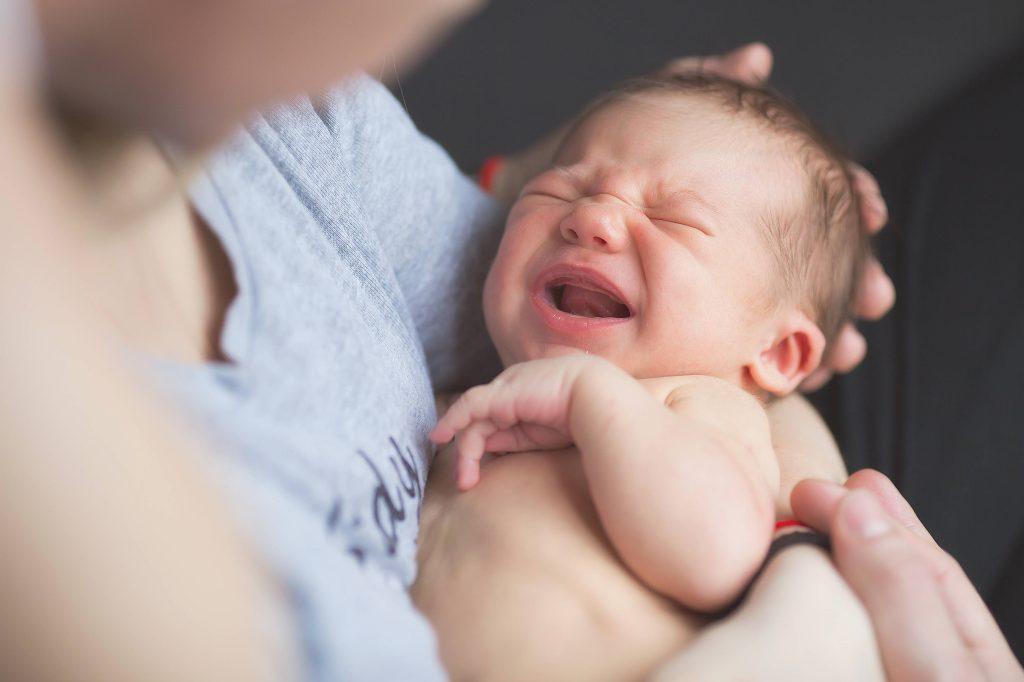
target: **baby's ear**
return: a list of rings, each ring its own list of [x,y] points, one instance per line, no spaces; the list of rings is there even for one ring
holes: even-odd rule
[[[795,390],[807,375],[817,368],[821,361],[826,339],[818,326],[799,310],[793,310],[785,315],[776,329],[776,334],[747,367],[752,379],[761,389],[778,396],[783,396]]]

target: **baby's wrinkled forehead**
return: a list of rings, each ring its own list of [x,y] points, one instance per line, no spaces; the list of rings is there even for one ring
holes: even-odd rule
[[[739,111],[720,96],[706,92],[694,91],[651,90],[635,92],[613,93],[597,101],[575,122],[557,152],[558,159],[577,151],[582,146],[598,142],[616,132],[633,132],[633,143],[653,138],[667,143],[682,136],[691,144],[699,142],[709,146],[746,146],[748,153],[757,154],[766,146],[778,155],[794,150],[793,137],[788,131],[768,124],[765,120]]]
[[[593,178],[598,190],[609,176],[621,176],[645,190],[645,198],[688,192],[740,220],[758,219],[763,215],[797,211],[806,195],[807,178],[801,167],[799,149],[790,139],[752,117],[740,115],[720,99],[703,92],[655,91],[617,94],[592,106],[571,130],[556,155],[556,164],[571,169],[582,184]]]

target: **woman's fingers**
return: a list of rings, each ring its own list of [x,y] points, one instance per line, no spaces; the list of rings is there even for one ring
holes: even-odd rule
[[[957,563],[935,543],[906,501],[883,474],[872,470],[862,470],[852,475],[844,487],[830,481],[806,480],[797,484],[791,495],[791,503],[796,517],[806,524],[825,534],[831,533],[841,504],[851,490],[858,489],[870,493],[886,512],[908,537],[908,541],[919,550],[922,559],[939,580]]]
[[[753,84],[759,84],[767,80],[771,73],[773,65],[773,55],[769,47],[763,43],[754,42],[739,47],[723,55],[709,58],[704,66],[705,70],[723,75]]]
[[[721,56],[713,56],[706,59],[703,66],[705,71],[725,76],[753,84],[760,84],[769,78],[773,65],[773,54],[768,46],[759,42],[754,42],[739,47]]]
[[[840,330],[826,361],[802,383],[801,389],[808,392],[817,390],[830,380],[834,372],[847,373],[860,364],[866,354],[867,346],[865,339],[850,322]],[[895,288],[879,262],[873,257],[868,261],[856,295],[855,312],[858,317],[873,320],[881,318],[890,310],[895,300]],[[888,219],[888,210],[876,180],[865,168],[851,162],[848,167],[850,172],[863,228],[872,234],[883,228]]]
[[[834,373],[823,364],[806,377],[799,387],[802,392],[809,393],[816,391],[825,385],[832,377]]]
[[[681,74],[710,73],[757,85],[769,78],[773,64],[773,54],[765,43],[753,42],[739,47],[725,54],[707,57],[687,57],[676,59],[668,63],[662,70],[664,75]]]
[[[910,505],[890,480],[883,474],[873,469],[864,469],[851,474],[844,487],[826,480],[807,479],[797,484],[792,492],[791,503],[795,514],[806,524],[823,533],[828,533],[832,522],[836,515],[839,504],[850,490],[861,489],[871,492],[886,512],[904,527],[919,536],[934,543],[930,535]]]
[[[807,377],[801,385],[801,390],[805,392],[812,392],[819,389],[829,381],[835,372],[844,373],[851,371],[863,360],[867,351],[867,345],[864,338],[851,323],[846,323],[841,329],[833,342],[826,361]]]
[[[985,673],[986,679],[1024,682],[1024,671],[987,606],[957,562],[949,556],[947,571],[940,578],[946,603],[957,630]]]
[[[835,372],[844,373],[852,371],[863,359],[868,349],[864,337],[848,322],[841,330],[835,341],[826,361],[804,381],[801,387],[803,391],[813,391],[822,387]],[[892,307],[895,301],[895,287],[876,258],[870,257],[867,263],[856,294],[855,312],[858,317],[875,321],[884,316]],[[870,233],[875,233],[885,225],[888,219],[888,211],[877,182],[871,174],[861,166],[851,163],[849,167],[863,227]]]
[[[926,660],[937,660],[950,667],[945,674],[963,673],[963,679],[1024,680],[1024,673],[989,610],[958,563],[936,544],[910,505],[886,476],[874,470],[862,470],[852,475],[844,487],[825,481],[805,480],[795,487],[791,500],[795,516],[812,527],[831,534],[837,565],[871,613],[891,678],[899,680],[921,675],[928,679],[935,671]],[[951,650],[945,638],[951,628],[960,643]],[[911,626],[910,635],[896,634]],[[924,641],[919,634],[934,641]]]
[[[878,260],[872,257],[867,262],[856,297],[856,303],[855,307],[857,316],[865,319],[876,320],[885,315],[893,306],[896,294],[895,287]]]
[[[852,162],[847,166],[852,178],[854,192],[857,197],[862,224],[869,233],[874,234],[883,228],[888,220],[888,209],[880,190],[879,186],[873,175],[860,165]]]
[[[864,489],[870,491],[879,502],[885,511],[903,526],[915,534],[934,543],[932,536],[924,526],[909,503],[887,476],[873,469],[864,469],[856,472],[850,476],[845,485],[849,489]]]
[[[791,492],[790,501],[794,516],[804,524],[824,534],[829,534],[832,521],[835,517],[839,504],[848,492],[845,488],[831,481],[812,479],[806,479],[798,483]]]
[[[991,613],[958,562],[938,546],[911,506],[888,477],[878,471],[866,469],[854,473],[846,483],[846,488],[870,491],[881,506],[902,528],[912,533],[919,549],[923,560],[927,563],[941,588],[942,595],[951,618],[966,646],[976,657],[989,680],[1012,680],[1024,677],[1017,662]]]
[[[834,341],[828,357],[828,367],[835,372],[844,373],[851,371],[862,361],[867,352],[867,344],[864,338],[851,323],[847,323],[840,330]]]
[[[837,567],[860,598],[871,615],[887,674],[893,680],[941,679],[984,680],[985,676],[979,663],[958,631],[934,574],[917,547],[908,541],[909,534],[901,532],[895,520],[888,516],[873,495],[866,490],[853,490],[840,501],[832,527],[833,551]]]

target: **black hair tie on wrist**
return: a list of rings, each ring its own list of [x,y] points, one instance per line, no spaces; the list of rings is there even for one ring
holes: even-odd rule
[[[798,545],[810,545],[818,547],[830,553],[831,545],[828,536],[809,529],[805,530],[798,530],[779,536],[773,540],[762,564],[741,594],[732,604],[715,614],[716,619],[728,616],[738,608],[773,558],[782,551],[790,547]]]
[[[831,548],[829,537],[812,530],[799,530],[782,535],[774,539],[770,546],[765,559],[754,580],[758,578],[773,557],[784,549],[797,544],[808,544],[819,547],[829,553]]]

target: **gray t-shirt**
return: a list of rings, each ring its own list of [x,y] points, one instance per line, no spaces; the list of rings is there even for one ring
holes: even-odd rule
[[[432,449],[426,436],[435,421],[432,387],[449,390],[492,377],[499,365],[482,323],[481,285],[500,238],[502,210],[457,170],[445,151],[419,133],[386,88],[368,78],[358,77],[323,99],[302,100],[257,118],[215,157],[193,191],[194,205],[221,240],[233,264],[239,295],[228,310],[221,346],[230,362],[190,366],[154,360],[156,375],[214,445],[216,456],[209,466],[228,491],[241,522],[285,589],[310,679],[411,680],[444,678],[431,628],[412,605],[405,590],[414,578],[418,515]]]

